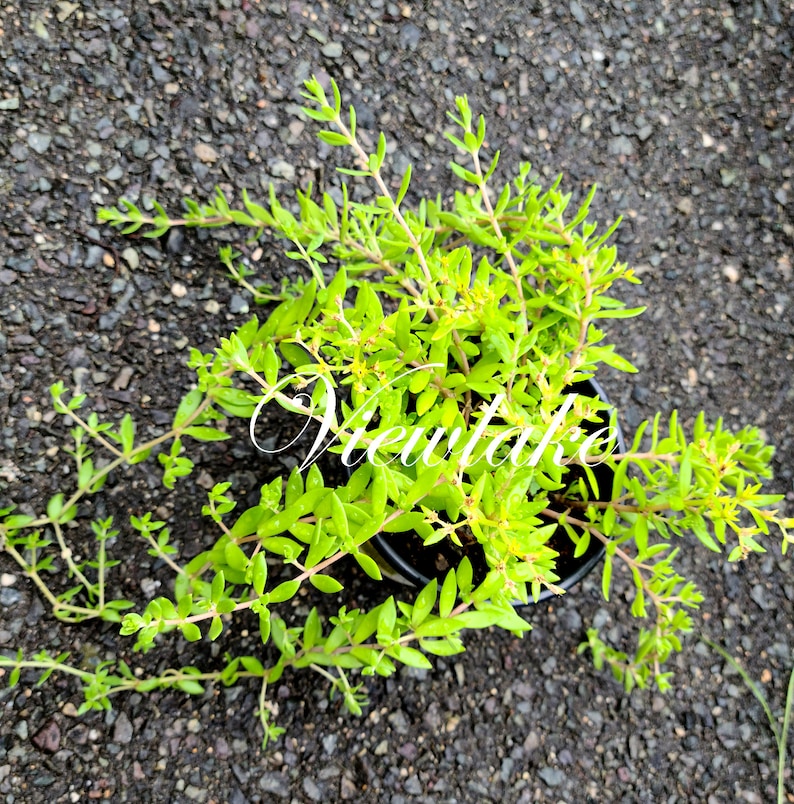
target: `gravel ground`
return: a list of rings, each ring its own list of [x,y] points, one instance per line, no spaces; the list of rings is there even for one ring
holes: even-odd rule
[[[207,195],[217,183],[232,193],[334,181],[311,127],[296,116],[299,86],[312,72],[334,76],[357,107],[360,127],[384,127],[393,143],[395,175],[412,161],[415,182],[430,193],[450,191],[443,117],[455,94],[465,93],[490,120],[490,142],[510,164],[526,158],[547,179],[560,171],[577,199],[597,179],[599,219],[626,216],[617,238],[622,258],[635,264],[645,284],[624,291],[629,302],[651,305],[648,314],[613,330],[616,342],[642,373],[605,379],[628,432],[658,408],[761,425],[778,448],[774,485],[794,505],[794,336],[792,286],[792,40],[794,3],[773,0],[739,3],[551,0],[429,0],[423,3],[226,0],[83,0],[73,3],[26,0],[0,8],[0,293],[0,497],[35,506],[58,487],[52,458],[66,431],[50,411],[47,387],[58,378],[89,393],[95,408],[114,418],[127,410],[151,428],[164,424],[191,379],[183,365],[189,344],[208,349],[248,312],[249,298],[224,278],[207,233],[177,233],[164,242],[127,239],[93,224],[96,205],[149,195],[175,210],[183,194]],[[285,675],[277,694],[285,736],[264,753],[254,717],[255,688],[214,689],[198,700],[172,693],[122,698],[111,713],[75,718],[76,689],[62,678],[39,688],[0,689],[0,790],[6,802],[150,801],[179,802],[377,801],[382,802],[765,802],[774,799],[776,750],[764,716],[735,673],[694,637],[674,663],[676,692],[627,694],[575,651],[593,617],[617,637],[632,625],[627,612],[602,609],[596,583],[590,579],[574,594],[530,613],[535,628],[524,640],[489,632],[472,639],[468,652],[427,672],[408,671],[371,684],[372,704],[360,720],[348,715],[305,675]],[[703,631],[738,655],[779,711],[794,651],[792,563],[776,550],[738,567],[700,551],[682,554],[681,564],[708,591]],[[31,587],[1,560],[0,648],[68,650],[86,662],[113,649],[113,628],[54,625]],[[230,472],[250,488],[259,472],[243,439],[227,451],[211,451],[196,477],[201,486]],[[109,506],[121,516],[145,510],[156,483],[143,472],[113,490]],[[124,572],[126,595],[155,594],[159,575],[145,554]],[[201,537],[198,512],[171,494],[164,504],[186,544]],[[265,273],[283,274],[285,262],[273,248],[260,260]]]

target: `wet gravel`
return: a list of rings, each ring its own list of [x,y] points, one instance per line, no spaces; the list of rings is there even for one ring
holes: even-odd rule
[[[297,116],[300,83],[311,74],[337,77],[363,128],[383,127],[390,136],[395,177],[413,162],[415,183],[430,194],[451,192],[443,117],[455,94],[465,93],[490,122],[488,142],[511,165],[526,158],[548,182],[561,170],[576,199],[598,181],[597,218],[625,217],[617,238],[622,258],[635,265],[645,284],[623,290],[630,304],[649,304],[648,314],[611,330],[620,348],[642,371],[637,376],[604,378],[628,432],[657,409],[722,416],[732,426],[756,422],[777,446],[775,488],[794,506],[794,314],[792,310],[792,141],[794,134],[791,1],[656,4],[649,0],[488,2],[269,2],[253,0],[134,0],[26,3],[0,6],[0,498],[35,507],[58,487],[64,428],[50,410],[47,387],[58,378],[90,395],[94,409],[112,418],[129,409],[148,433],[166,424],[191,375],[182,365],[192,344],[207,350],[254,306],[221,272],[208,232],[176,232],[160,240],[126,239],[94,224],[94,210],[123,194],[135,200],[153,196],[174,210],[183,194],[209,195],[217,184],[237,199],[243,186],[260,195],[272,180],[283,194],[295,185],[335,186],[326,147],[313,141],[313,126]],[[254,720],[256,689],[217,687],[198,700],[173,693],[119,698],[112,713],[76,718],[79,696],[67,680],[0,691],[0,791],[5,801],[300,802],[765,802],[773,799],[777,754],[762,711],[726,664],[693,638],[674,662],[676,692],[627,694],[575,652],[593,619],[617,640],[632,627],[627,611],[604,608],[592,579],[575,593],[531,613],[536,628],[523,640],[491,632],[472,640],[467,654],[370,684],[372,704],[360,720],[348,715],[306,676],[286,675],[275,694],[287,734],[265,753]],[[776,550],[737,568],[701,551],[683,551],[680,564],[708,591],[704,632],[739,656],[779,710],[794,656],[792,564]],[[55,626],[38,597],[9,562],[0,559],[0,648],[71,650],[80,662],[106,656],[116,642],[112,628]],[[160,504],[189,549],[198,550],[201,522],[190,501],[173,495],[151,502],[157,478],[138,472],[118,483],[106,506],[120,517]],[[210,453],[186,489],[197,492],[229,472],[250,489],[261,472],[243,440]],[[165,577],[145,554],[118,581],[124,594],[146,600]],[[277,282],[293,268],[268,244],[258,265]],[[130,662],[154,669],[157,658],[124,656]]]

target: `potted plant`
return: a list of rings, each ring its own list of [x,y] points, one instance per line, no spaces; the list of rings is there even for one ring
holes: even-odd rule
[[[398,664],[430,668],[429,656],[462,652],[465,630],[498,626],[519,635],[530,628],[531,612],[520,606],[564,591],[582,557],[586,569],[602,560],[602,593],[608,601],[615,565],[626,567],[633,582],[630,611],[640,624],[633,654],[608,645],[590,628],[586,643],[599,667],[606,662],[626,687],[671,684],[663,663],[693,625],[690,613],[704,598],[675,568],[676,543],[728,552],[732,562],[764,549],[755,539],[777,526],[785,551],[790,524],[771,507],[782,497],[761,493],[772,452],[752,426],[735,434],[698,416],[688,434],[673,415],[643,423],[626,446],[614,412],[594,379],[601,369],[635,370],[605,339],[602,322],[640,314],[612,295],[613,284],[638,281],[607,242],[618,224],[601,233],[587,216],[594,190],[572,216],[558,182],[543,192],[525,163],[498,192],[491,187],[499,155],[484,165],[485,122],[473,118],[466,98],[457,98],[450,140],[469,162],[450,166],[466,188],[448,205],[426,198],[409,207],[410,168],[393,192],[383,170],[388,146],[383,133],[370,153],[357,133],[355,111],[344,114],[338,87],[306,82],[307,116],[326,124],[319,139],[352,152],[354,167],[339,170],[375,183],[373,203],[354,202],[345,183],[338,198],[298,191],[295,212],[281,205],[272,191],[268,208],[243,195],[243,208],[233,209],[220,190],[209,204],[187,200],[185,217],[171,219],[157,202],[150,215],[129,201],[100,212],[100,219],[157,237],[173,226],[240,225],[290,241],[288,257],[305,264],[311,278],[283,290],[281,303],[233,331],[213,354],[191,353],[198,386],[182,399],[169,432],[139,444],[129,415],[116,428],[80,411],[84,397],[66,398],[62,383],[53,387],[56,409],[73,419],[77,489],[53,496],[41,517],[4,510],[1,543],[46,596],[57,616],[70,621],[97,617],[115,622],[145,652],[169,634],[214,641],[240,621],[258,620],[262,652],[228,658],[222,670],[209,672],[190,666],[146,678],[135,675],[123,661],[87,672],[49,654],[1,659],[15,682],[24,668],[65,669],[83,680],[87,708],[107,706],[111,693],[171,686],[197,693],[208,680],[261,679],[264,740],[278,736],[264,692],[288,668],[310,667],[328,679],[351,711],[359,712],[366,695],[350,675],[390,675]],[[294,471],[262,486],[258,504],[234,514],[228,481],[214,486],[202,511],[221,531],[190,561],[181,557],[166,526],[149,514],[132,517],[131,524],[174,573],[173,591],[137,610],[134,601],[108,599],[108,546],[118,535],[110,519],[91,523],[99,546],[97,559],[77,561],[67,543],[67,527],[77,522],[80,501],[99,492],[112,469],[158,455],[167,489],[193,468],[183,442],[228,439],[227,418],[247,418],[251,441],[264,452],[298,448],[297,443],[264,446],[260,416],[273,404],[299,419],[305,440]],[[345,557],[350,557],[377,583],[384,571],[414,566],[416,590],[384,584],[382,599],[370,609],[343,606],[331,617],[314,607],[301,619],[289,603],[306,584],[332,596],[343,591]],[[223,247],[220,260],[260,301],[271,302],[275,294],[250,282],[250,270],[229,247]],[[65,590],[42,573],[64,568],[77,583]],[[110,461],[93,461],[89,442],[110,452]],[[337,462],[330,472],[317,467],[322,455]]]

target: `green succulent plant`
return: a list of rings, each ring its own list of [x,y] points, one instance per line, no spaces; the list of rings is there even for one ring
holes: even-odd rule
[[[791,524],[773,509],[782,496],[762,492],[773,452],[752,426],[735,433],[699,415],[687,433],[674,414],[641,423],[627,448],[618,441],[615,410],[586,384],[604,368],[635,371],[605,338],[607,320],[639,315],[613,294],[616,283],[639,281],[608,242],[619,222],[600,232],[589,216],[594,189],[572,215],[559,179],[543,191],[526,163],[498,191],[492,187],[499,154],[485,159],[485,123],[458,97],[448,138],[467,161],[450,165],[463,187],[447,205],[439,198],[406,203],[412,189],[410,167],[394,192],[386,175],[386,137],[369,153],[357,132],[355,110],[343,111],[339,89],[306,82],[304,114],[324,125],[319,139],[352,154],[354,164],[339,171],[374,183],[375,199],[365,204],[343,183],[339,194],[297,191],[294,209],[280,204],[272,189],[267,207],[242,194],[242,205],[235,209],[220,190],[203,205],[187,198],[183,217],[171,217],[154,201],[151,214],[128,200],[99,212],[100,221],[156,237],[174,227],[244,226],[255,241],[268,236],[289,242],[286,257],[306,266],[307,278],[277,292],[252,280],[252,271],[231,247],[220,248],[221,262],[267,309],[231,332],[213,353],[190,352],[197,385],[182,400],[166,434],[141,443],[129,414],[117,425],[101,422],[83,395],[69,397],[62,382],[52,386],[55,407],[72,425],[74,467],[66,490],[53,496],[39,515],[0,510],[0,543],[63,621],[110,620],[145,653],[169,638],[232,641],[229,634],[257,623],[262,647],[245,655],[227,654],[222,670],[204,671],[192,666],[141,677],[120,660],[86,670],[48,653],[0,658],[14,685],[26,669],[67,672],[80,678],[86,698],[81,710],[106,707],[115,692],[175,687],[197,694],[209,680],[229,684],[251,676],[261,681],[260,716],[266,741],[279,735],[265,691],[287,668],[311,668],[327,680],[353,713],[367,700],[358,675],[390,675],[399,664],[431,668],[429,656],[462,652],[466,630],[497,626],[519,635],[531,628],[531,603],[547,590],[559,594],[561,544],[574,556],[603,551],[602,592],[609,600],[614,566],[625,566],[633,583],[630,610],[638,625],[634,650],[620,651],[589,628],[586,643],[598,667],[607,664],[627,688],[655,683],[662,691],[672,684],[664,663],[693,627],[692,614],[704,597],[674,566],[679,545],[727,553],[730,562],[764,550],[758,539],[779,528],[785,552]],[[191,450],[229,436],[228,419],[248,419],[252,442],[264,452],[258,418],[268,405],[279,406],[305,425],[299,466],[261,487],[259,503],[239,512],[228,481],[215,485],[201,511],[210,521],[201,553],[187,560],[168,526],[149,513],[133,517],[124,536],[110,518],[91,522],[98,553],[80,560],[69,547],[81,500],[99,494],[113,469],[158,458],[167,490],[192,469]],[[174,575],[170,591],[146,603],[109,598],[107,579],[123,540],[142,539]],[[446,544],[456,555],[416,589],[389,585],[378,541],[387,538],[393,544],[412,538],[423,551]],[[300,618],[291,602],[305,585],[344,600],[347,556],[383,588],[381,601],[369,608],[341,605],[332,617],[313,606]],[[335,460],[337,471],[320,470],[319,456]]]

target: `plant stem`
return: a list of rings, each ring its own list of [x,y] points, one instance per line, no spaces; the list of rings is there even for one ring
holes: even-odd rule
[[[384,180],[380,169],[370,170],[368,156],[356,138],[350,131],[339,115],[335,116],[334,122],[341,134],[347,138],[356,155],[361,167],[366,170],[375,182],[383,196],[391,202],[391,211],[395,219],[408,237],[409,244],[416,254],[421,269],[424,276],[428,293],[437,303],[440,299],[435,281],[430,271],[426,256],[420,244],[397,204]],[[462,347],[460,336],[456,330],[451,330],[461,363],[461,368],[464,374],[468,375],[470,370],[468,359]],[[437,321],[438,315],[432,306],[428,306],[427,311],[432,320]],[[524,307],[524,320],[526,317],[526,311]]]
[[[479,149],[470,151],[478,182],[477,186],[480,191],[483,202],[495,235],[500,240],[504,240],[506,247],[504,255],[510,269],[520,303],[521,308],[519,318],[522,334],[526,335],[528,331],[528,313],[521,280],[512,252],[512,248],[503,234],[498,220],[493,209],[479,158]]]
[[[778,804],[783,804],[785,795],[784,786],[784,774],[786,762],[786,753],[788,734],[790,729],[792,712],[792,706],[794,703],[794,667],[792,667],[787,690],[783,725],[778,742]]]
[[[89,591],[94,587],[88,580],[74,561],[72,557],[72,551],[65,542],[60,524],[57,520],[52,522],[53,529],[61,552],[60,553],[61,558],[65,560],[69,569],[69,574],[77,578],[84,587]]]
[[[741,664],[722,647],[705,636],[701,635],[701,640],[725,660],[741,677],[744,683],[760,704],[767,718],[778,749],[777,780],[777,804],[784,804],[785,800],[784,777],[787,740],[791,722],[792,706],[794,702],[794,666],[790,674],[786,697],[783,724],[780,730],[767,699],[763,691]]]
[[[70,612],[78,616],[77,620],[63,617],[61,619],[70,622],[75,622],[100,616],[100,612],[96,609],[82,607],[60,601],[50,589],[35,570],[35,565],[28,564],[21,553],[5,540],[2,544],[2,549],[14,559],[28,578],[32,580],[41,593],[50,604],[54,615],[58,617],[58,611]]]
[[[339,115],[333,121],[342,135],[347,138],[357,157],[358,161],[362,168],[369,173],[383,196],[391,201],[391,211],[400,226],[406,234],[410,244],[416,255],[429,290],[435,289],[435,284],[427,262],[427,258],[419,242],[401,212],[384,180],[380,169],[370,170],[368,156],[356,138],[348,128]]]

